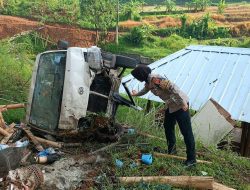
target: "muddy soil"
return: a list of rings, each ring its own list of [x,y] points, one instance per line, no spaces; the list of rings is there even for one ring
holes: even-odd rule
[[[88,47],[95,44],[96,35],[94,31],[81,29],[82,28],[77,28],[72,26],[66,25],[55,24],[53,25],[42,24],[36,21],[28,20],[28,19],[10,16],[6,16],[0,15],[0,39],[3,39],[11,37],[22,32],[32,30],[36,31],[40,34],[46,39],[48,38],[51,41],[55,43],[59,40],[65,40],[69,42],[71,47],[72,46],[83,47]],[[114,41],[115,36],[114,33],[110,33],[105,40],[110,41]]]

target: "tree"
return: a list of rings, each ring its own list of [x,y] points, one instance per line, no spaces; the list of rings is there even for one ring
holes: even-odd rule
[[[99,32],[101,32],[106,35],[109,28],[113,27],[115,26],[116,12],[116,0],[79,0],[82,19],[88,22],[93,24],[96,32],[96,43],[98,43],[99,39]]]
[[[226,1],[224,0],[220,0],[220,2],[218,4],[218,13],[220,14],[224,13],[225,7],[226,9]]]
[[[211,3],[210,0],[192,0],[192,2],[193,6],[191,7],[193,7],[195,12],[200,11],[204,11],[209,5]]]
[[[0,0],[0,8],[4,8],[4,0]]]
[[[140,18],[139,11],[140,11],[139,9],[141,5],[141,2],[137,0],[130,0],[130,1],[124,4],[122,8],[123,21],[124,20],[139,20]]]
[[[173,0],[165,0],[166,12],[172,12],[174,9],[176,5],[175,1]]]

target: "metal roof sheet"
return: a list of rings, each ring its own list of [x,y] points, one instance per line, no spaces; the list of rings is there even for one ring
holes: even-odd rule
[[[181,50],[149,65],[153,73],[156,73],[166,77],[179,86],[190,98],[190,105],[193,110],[199,110],[211,97],[220,104],[220,105],[230,113],[233,119],[248,122],[250,122],[250,48],[239,48],[215,46],[210,46],[194,45]],[[130,75],[128,75],[122,79],[122,83],[128,81],[127,85],[130,90],[139,90],[143,88],[144,84],[139,82]],[[141,97],[147,99],[162,102],[162,100],[155,96],[151,92]],[[122,85],[120,88],[120,92],[124,92]]]

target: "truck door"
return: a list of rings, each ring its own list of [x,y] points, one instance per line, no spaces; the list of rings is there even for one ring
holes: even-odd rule
[[[66,58],[66,51],[64,52],[53,52],[45,53],[41,55],[39,60],[36,78],[35,85],[31,107],[30,117],[29,122],[37,127],[52,131],[56,129],[58,125],[61,107],[64,79],[65,74]]]

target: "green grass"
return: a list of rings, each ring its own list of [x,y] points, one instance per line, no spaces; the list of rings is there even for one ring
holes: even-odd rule
[[[193,39],[186,39],[174,34],[169,37],[164,38],[156,37],[152,37],[148,40],[142,44],[134,45],[130,43],[127,42],[125,37],[123,36],[120,38],[119,45],[114,44],[116,43],[111,43],[103,45],[102,46],[103,50],[115,53],[134,53],[149,57],[155,60],[159,59],[175,52],[191,44],[198,44],[197,40]]]
[[[10,104],[17,103],[23,103],[27,102],[31,76],[34,62],[37,54],[45,51],[48,47],[52,47],[54,44],[48,44],[48,42],[39,37],[37,33],[30,33],[32,34],[21,36],[16,38],[11,41],[0,41],[0,105]],[[14,122],[18,123],[24,118],[25,114],[25,109],[18,109],[16,110],[10,110],[3,113],[4,118],[7,123],[11,123]]]
[[[143,44],[134,45],[130,43],[127,42],[125,37],[123,36],[120,37],[119,46],[114,43],[103,44],[102,46],[101,46],[103,50],[108,51],[114,53],[130,53],[142,55],[150,58],[154,60],[157,60],[171,54],[184,48],[190,45],[213,45],[220,46],[235,47],[239,47],[250,48],[250,37],[234,38],[221,38],[206,40],[198,40],[190,38],[188,39],[179,36],[175,34],[172,35],[164,38],[156,37],[152,37],[148,41],[141,43]]]

